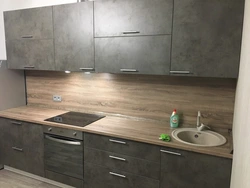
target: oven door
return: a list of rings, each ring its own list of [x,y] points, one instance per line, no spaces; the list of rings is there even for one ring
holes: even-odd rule
[[[68,176],[79,179],[83,180],[83,142],[78,140],[63,137],[54,135],[46,134],[45,133],[44,138],[45,147],[44,145],[45,156],[44,154],[45,162],[45,170]]]

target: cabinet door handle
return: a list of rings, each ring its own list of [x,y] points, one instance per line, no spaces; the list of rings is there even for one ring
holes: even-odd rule
[[[113,139],[109,139],[109,141],[115,143],[124,144],[125,146],[126,143],[127,142],[115,140]]]
[[[139,34],[141,32],[139,31],[124,31],[121,33],[126,34]]]
[[[126,161],[126,159],[114,156],[111,156],[110,154],[109,158],[110,158],[122,161]]]
[[[12,147],[12,149],[18,151],[23,152],[23,149],[15,147]]]
[[[85,71],[94,71],[94,68],[79,68],[80,70]]]
[[[180,156],[182,155],[179,153],[168,151],[164,150],[160,150],[161,152],[170,154]]]
[[[190,74],[190,71],[170,71],[171,74]]]
[[[120,69],[120,72],[140,72],[136,69]]]
[[[24,66],[25,69],[31,69],[35,68],[35,66]]]
[[[109,172],[110,175],[117,176],[117,177],[126,178],[126,176],[124,175],[112,172]]]
[[[34,38],[33,37],[32,35],[23,35],[25,36],[21,36],[21,38],[28,38],[26,39],[30,38]]]
[[[11,121],[11,124],[19,125],[23,125],[22,124],[21,122]]]

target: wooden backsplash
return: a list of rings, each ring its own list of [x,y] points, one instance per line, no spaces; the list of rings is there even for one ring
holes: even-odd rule
[[[92,74],[76,73],[66,74],[62,72],[36,71],[26,71],[27,94],[28,106],[34,106],[45,107],[75,111],[97,113],[102,113],[112,115],[116,115],[128,117],[135,117],[143,119],[152,120],[165,121],[169,125],[169,118],[175,107],[181,118],[181,126],[196,126],[196,121],[197,111],[200,110],[202,114],[202,122],[212,127],[231,129],[232,127],[233,114],[236,83],[235,79],[200,78],[190,77],[160,76],[145,75],[105,74]],[[62,95],[62,102],[52,102],[52,96],[52,95]]]

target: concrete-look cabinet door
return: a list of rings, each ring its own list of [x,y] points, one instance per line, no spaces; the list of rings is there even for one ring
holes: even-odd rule
[[[144,74],[158,74],[160,75],[169,74],[170,58],[170,53],[171,35],[159,35],[157,36],[149,36],[127,37],[122,37],[100,38],[95,38],[95,60],[96,72],[100,72],[119,73],[126,72]]]
[[[168,34],[172,34],[172,24],[173,4],[173,0],[114,0],[100,0],[94,2],[95,31],[95,37],[121,36],[142,35],[149,35]]]
[[[55,58],[56,70],[67,70],[76,71],[85,70],[90,71],[94,69],[94,53],[93,30],[93,2],[83,2],[81,3],[69,4],[57,6],[53,7],[54,30],[55,52]]]
[[[52,7],[45,7],[43,8],[36,8],[19,10],[9,11],[4,12],[4,16],[5,30],[6,40],[23,39],[52,39],[53,37],[52,11]]]
[[[172,52],[171,71],[185,71],[182,73],[186,73],[190,72],[189,76],[212,77],[225,77],[236,78],[238,74],[240,54],[244,7],[244,0],[175,0],[174,5],[173,33],[172,44]]]
[[[170,148],[162,148],[161,153],[161,173],[160,188],[213,188],[229,188],[230,186],[231,169],[232,165],[232,160],[230,159],[213,156],[202,154]]]
[[[17,10],[4,12],[5,29],[6,39],[7,58],[8,68],[13,69],[24,69],[47,70],[55,70],[54,59],[53,29],[52,11],[52,7],[45,7],[39,8]]]
[[[0,128],[2,133],[0,148],[1,157],[1,162],[5,165],[25,171],[31,173],[44,177],[44,153],[43,134],[43,130],[41,125],[39,125],[2,118],[0,118]]]
[[[53,39],[37,40],[24,40],[20,39],[22,40],[16,40],[6,41],[7,56],[8,68],[13,69],[25,69],[44,70],[55,70],[54,57],[54,50]]]

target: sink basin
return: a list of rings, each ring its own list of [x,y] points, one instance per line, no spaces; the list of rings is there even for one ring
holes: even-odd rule
[[[219,146],[225,144],[226,142],[226,138],[223,136],[215,132],[207,130],[198,132],[196,128],[179,128],[181,129],[177,129],[172,132],[172,136],[178,141],[188,145],[206,147]]]

